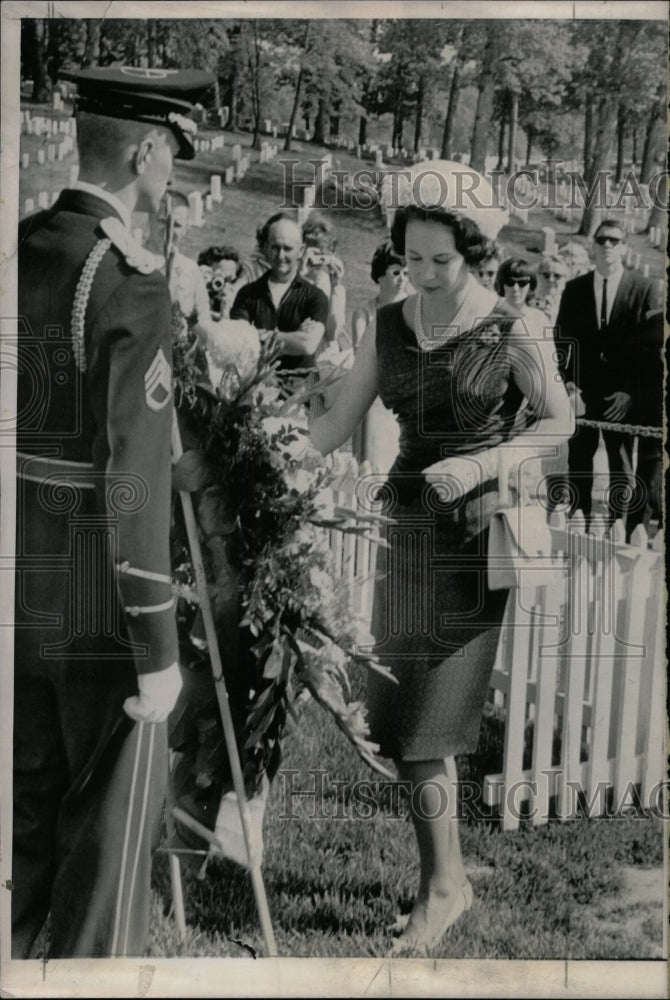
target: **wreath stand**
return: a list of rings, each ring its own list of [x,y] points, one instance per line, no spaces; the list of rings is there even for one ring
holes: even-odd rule
[[[241,766],[209,596],[193,504],[191,496],[187,491],[180,491],[180,496],[208,647],[211,666],[238,807],[255,900],[268,958],[278,955],[261,869],[261,861],[251,834],[250,816]],[[175,920],[182,939],[186,933],[180,860],[177,854],[168,848]],[[172,834],[175,818],[215,846],[219,846],[218,838],[211,831],[188,814],[175,806],[171,795],[168,805],[168,832]],[[176,411],[173,411],[172,460],[175,465],[183,455],[183,450]]]

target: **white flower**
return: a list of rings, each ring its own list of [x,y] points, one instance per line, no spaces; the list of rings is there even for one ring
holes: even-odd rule
[[[245,320],[222,320],[211,326],[206,347],[212,380],[215,385],[220,381],[223,371],[230,367],[234,368],[241,383],[247,381],[256,370],[260,353],[260,342],[257,330]]]
[[[305,493],[313,487],[316,481],[317,475],[314,471],[307,470],[302,468],[298,468],[293,470],[286,470],[284,473],[284,479],[289,490],[295,490],[299,493]]]

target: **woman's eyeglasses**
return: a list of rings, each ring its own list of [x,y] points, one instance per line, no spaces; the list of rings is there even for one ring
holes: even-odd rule
[[[515,278],[511,277],[506,279],[504,283],[506,287],[510,287],[518,286],[523,288],[529,286],[531,282],[531,277],[519,277]]]
[[[480,277],[493,277],[498,273],[494,270],[478,269],[478,273]]]
[[[561,272],[561,273],[544,271],[540,273],[545,280],[553,279],[558,280],[565,278],[565,274]]]
[[[622,238],[611,236],[601,235],[595,237],[595,242],[600,246],[605,246],[607,245],[616,246],[622,242],[624,242]]]

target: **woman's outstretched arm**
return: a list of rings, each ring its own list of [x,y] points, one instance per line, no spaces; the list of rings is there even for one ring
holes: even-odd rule
[[[375,343],[375,327],[372,323],[364,335],[357,350],[354,364],[337,396],[332,408],[312,422],[310,426],[310,436],[313,446],[325,456],[348,441],[377,396],[377,363]]]

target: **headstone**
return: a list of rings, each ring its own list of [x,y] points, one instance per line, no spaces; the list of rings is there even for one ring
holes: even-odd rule
[[[235,144],[232,148],[232,159],[235,163],[241,159],[241,144]]]
[[[224,173],[224,183],[228,186],[234,184],[235,174],[235,169],[233,165],[227,167]]]
[[[272,132],[273,138],[277,138],[278,133],[277,128],[277,126],[273,126],[272,128]]]
[[[39,148],[37,151],[37,163],[40,165],[44,165],[46,160],[46,156],[44,148]]]
[[[45,191],[41,191],[38,196],[38,207],[45,209],[49,207],[49,194]]]
[[[636,270],[639,270],[641,265],[641,252],[636,252],[635,257],[634,266]]]
[[[34,134],[34,123],[33,119],[27,118],[25,122],[25,134],[30,135]]]
[[[267,118],[264,122],[264,131],[267,133],[271,133],[273,128],[272,121],[268,119]]]
[[[30,159],[28,152],[21,155],[21,165],[22,169],[26,169],[29,167]]]
[[[359,143],[356,147],[356,157],[360,159],[362,155],[362,148],[360,144]]]
[[[629,246],[626,250],[625,261],[625,265],[630,269],[633,265],[633,249]]]
[[[26,215],[33,213],[35,209],[35,204],[33,198],[27,198],[25,202],[25,211]]]
[[[206,193],[204,201],[204,210],[209,213],[212,209],[213,201],[211,193]]]
[[[644,264],[643,267],[643,275],[646,279],[650,277],[650,265],[648,264]]]
[[[55,111],[62,110],[63,105],[62,102],[62,97],[59,91],[55,90],[53,93],[53,107]]]
[[[199,191],[195,191],[188,194],[189,210],[189,224],[198,227],[202,226],[203,222],[203,211],[202,196]]]
[[[381,149],[377,149],[375,153],[375,167],[380,168],[383,166],[383,153]]]
[[[70,187],[76,182],[78,175],[78,164],[73,164],[70,168]]]
[[[542,227],[543,239],[543,254],[551,254],[555,252],[556,244],[555,235],[555,231],[552,227],[547,226]],[[526,212],[526,222],[527,220],[527,209]]]
[[[222,199],[222,194],[221,187],[222,179],[220,175],[212,175],[210,178],[210,190],[212,202],[219,203]]]
[[[66,152],[63,141],[56,146],[57,152],[57,158],[59,161],[62,160]]]
[[[49,162],[55,162],[56,158],[56,145],[50,142],[47,148],[47,158]]]

